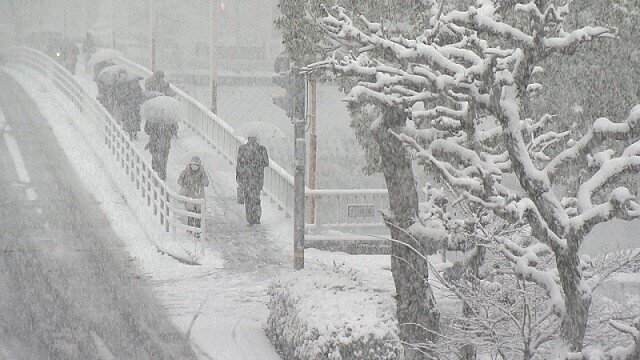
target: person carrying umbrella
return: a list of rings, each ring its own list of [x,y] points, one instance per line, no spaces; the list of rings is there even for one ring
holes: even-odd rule
[[[168,156],[171,145],[171,138],[177,135],[179,116],[179,101],[173,98],[165,96],[159,96],[146,101],[142,106],[140,113],[145,122],[144,130],[149,136],[149,141],[145,148],[152,154],[152,168],[158,175],[160,179],[166,180],[166,171]]]
[[[193,156],[191,160],[184,170],[181,173],[177,182],[181,187],[180,194],[187,197],[201,199],[205,197],[205,187],[209,186],[209,180],[207,174],[202,165],[201,159],[197,156]],[[202,213],[201,205],[197,204],[185,203],[185,207],[187,211],[195,213]],[[199,228],[201,225],[201,219],[197,219],[193,217],[188,217],[187,224],[190,226]]]
[[[104,68],[97,75],[95,80],[97,85],[98,93],[97,98],[101,103],[109,112],[110,114],[114,115],[116,110],[116,97],[117,91],[116,86],[119,79],[126,76],[127,71],[124,67],[117,65],[112,65]],[[120,117],[115,119],[120,123]]]
[[[269,159],[267,151],[265,147],[259,144],[256,136],[248,136],[248,142],[240,147],[237,155],[236,178],[239,188],[239,192],[244,199],[246,220],[251,225],[256,224],[260,224],[261,214],[261,205],[260,196],[264,183],[264,168],[269,165]]]
[[[116,79],[114,90],[115,112],[116,119],[122,124],[123,128],[129,135],[130,139],[134,140],[138,138],[137,134],[140,129],[140,106],[145,99],[142,89],[139,83],[141,77],[130,74],[126,72],[119,73]]]

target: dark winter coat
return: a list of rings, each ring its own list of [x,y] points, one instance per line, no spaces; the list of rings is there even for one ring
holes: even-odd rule
[[[119,80],[116,84],[114,93],[117,110],[117,116],[122,123],[124,130],[128,132],[136,132],[140,130],[140,106],[145,98],[142,89],[137,81],[123,80]]]
[[[89,55],[93,54],[96,50],[97,47],[95,42],[91,34],[86,34],[85,38],[84,38],[82,47],[85,54]]]
[[[248,143],[241,146],[238,150],[236,172],[236,179],[240,186],[255,189],[262,189],[264,182],[264,168],[269,165],[269,160],[266,148],[255,141],[249,141]]]
[[[168,153],[171,146],[170,142],[172,137],[177,135],[177,131],[178,127],[177,124],[153,123],[147,121],[144,127],[145,133],[149,134],[149,142],[145,147],[151,154],[164,154]]]
[[[110,91],[108,84],[104,83],[103,81],[97,80],[96,79],[97,88],[98,92],[97,99],[105,108],[105,109],[109,110],[109,105],[108,98]]]
[[[79,51],[78,46],[69,39],[64,40],[60,50],[60,61],[63,65],[68,70],[73,73],[75,72],[76,62],[77,64],[77,59]]]
[[[171,96],[171,97],[175,96],[175,92],[170,88],[170,84],[155,74],[154,74],[145,81],[145,90],[148,92],[152,91],[159,92],[167,96]]]
[[[178,179],[178,183],[181,187],[180,193],[181,195],[193,198],[205,198],[205,192],[204,188],[209,186],[209,178],[201,165],[197,171],[192,170],[190,165],[188,165],[181,173]]]

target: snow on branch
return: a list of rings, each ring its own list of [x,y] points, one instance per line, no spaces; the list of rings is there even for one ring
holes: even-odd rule
[[[543,288],[552,300],[554,312],[562,318],[561,332],[574,348],[582,345],[569,333],[582,331],[571,327],[586,326],[589,304],[581,268],[577,266],[581,242],[596,224],[616,218],[627,220],[640,217],[640,206],[628,184],[621,181],[622,176],[640,171],[640,105],[633,108],[625,122],[616,123],[604,118],[597,119],[585,134],[575,139],[575,127],[566,127],[561,123],[548,126],[554,115],[547,114],[536,120],[532,120],[531,97],[543,86],[533,79],[550,53],[571,54],[582,44],[615,35],[616,29],[588,26],[566,31],[564,21],[569,10],[568,3],[560,6],[537,0],[477,0],[475,6],[445,12],[440,4],[434,5],[429,25],[420,36],[411,39],[386,36],[382,25],[360,17],[355,23],[344,8],[334,7],[318,22],[326,35],[344,48],[331,58],[308,66],[304,71],[327,70],[339,75],[354,77],[359,81],[346,98],[353,105],[373,104],[395,110],[391,123],[408,125],[395,128],[393,134],[405,144],[418,162],[449,187],[458,199],[497,216],[512,225],[528,224],[532,236],[555,256],[555,269],[544,270],[537,267],[538,256],[533,248],[519,248],[507,242],[502,243],[502,254],[511,262],[519,276]],[[383,130],[392,131],[390,126],[376,122],[376,126],[388,126]],[[569,171],[569,178],[561,178]]]
[[[632,338],[633,342],[630,346],[617,348],[613,349],[608,352],[612,359],[629,360],[637,359],[640,355],[640,317],[635,319],[635,320],[633,325],[628,325],[620,321],[612,320],[609,321],[609,325],[615,329],[623,333],[628,335]]]

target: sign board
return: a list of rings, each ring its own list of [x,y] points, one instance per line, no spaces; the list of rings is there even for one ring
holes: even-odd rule
[[[348,205],[347,212],[348,217],[359,218],[374,217],[375,213],[375,209],[373,204],[370,205],[366,204],[351,204],[353,205]]]

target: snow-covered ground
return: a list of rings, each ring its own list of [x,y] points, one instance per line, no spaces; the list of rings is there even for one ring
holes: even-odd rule
[[[10,70],[37,102],[42,113],[47,116],[52,128],[86,186],[102,204],[102,208],[112,221],[113,227],[125,242],[176,325],[190,336],[204,357],[219,359],[275,359],[279,357],[266,337],[263,328],[267,318],[268,286],[275,277],[290,271],[291,233],[290,220],[267,201],[263,202],[263,225],[249,228],[245,223],[243,207],[235,202],[235,182],[234,169],[213,151],[200,137],[185,126],[180,128],[177,140],[173,143],[168,165],[167,183],[177,190],[177,177],[193,155],[199,155],[204,161],[204,166],[210,175],[212,184],[207,190],[207,226],[210,230],[206,240],[208,260],[205,266],[185,265],[157,252],[154,243],[156,234],[150,232],[144,218],[128,207],[122,199],[120,187],[124,186],[115,175],[120,170],[102,162],[101,157],[105,155],[100,132],[88,127],[89,125],[71,104],[34,74],[23,69],[19,72]],[[387,256],[351,256],[344,254],[307,250],[306,259],[310,267],[345,264],[350,269],[355,269],[360,277],[385,290],[390,298],[393,288]],[[623,224],[607,224],[606,228],[596,229],[587,241],[587,253],[595,253],[605,250],[600,239],[605,234],[620,234],[605,246],[614,249],[631,247],[637,240],[635,228],[638,222]],[[95,86],[90,77],[78,76],[78,82],[95,94]],[[136,145],[142,150],[148,138],[142,131]],[[149,161],[151,157],[146,151],[142,152]],[[325,305],[340,307],[339,302]],[[632,292],[639,290],[634,284]]]
[[[169,158],[167,182],[177,188],[176,179],[193,154],[201,156],[213,183],[212,187],[207,189],[207,225],[210,230],[206,240],[208,260],[205,266],[186,265],[158,252],[154,244],[156,234],[152,233],[138,210],[132,210],[123,200],[121,179],[116,175],[120,170],[101,160],[106,153],[99,130],[88,128],[89,123],[61,94],[49,87],[43,79],[26,69],[17,70],[9,69],[10,73],[20,82],[34,99],[47,119],[79,176],[101,204],[103,210],[137,262],[176,325],[186,333],[190,331],[190,337],[205,358],[226,359],[275,359],[279,357],[264,334],[263,325],[267,317],[267,285],[289,262],[286,254],[290,251],[289,220],[270,203],[264,203],[263,226],[248,227],[244,219],[244,209],[235,202],[234,170],[218,156],[194,133],[182,126]],[[144,137],[135,142],[142,149],[146,143]],[[84,79],[84,86],[93,86],[88,79]]]

